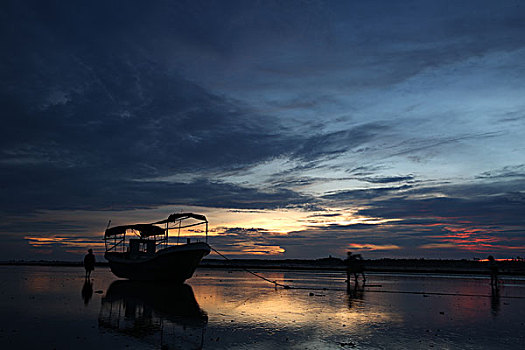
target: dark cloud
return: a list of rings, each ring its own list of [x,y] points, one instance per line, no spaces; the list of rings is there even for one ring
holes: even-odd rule
[[[332,157],[345,152],[350,151],[356,147],[361,145],[374,139],[383,131],[388,129],[388,126],[381,123],[367,123],[362,125],[356,126],[349,129],[325,134],[312,136],[305,141],[295,153],[295,157],[307,160],[314,160],[323,157]]]
[[[141,208],[187,201],[192,204],[238,208],[259,208],[302,204],[304,199],[288,190],[277,190],[271,193],[215,183],[211,181],[193,182],[189,185],[134,181],[186,172],[205,173],[211,169],[228,170],[242,168],[285,153],[312,160],[343,152],[373,138],[383,126],[376,124],[367,124],[343,131],[313,136],[282,134],[283,128],[275,118],[252,114],[248,106],[211,93],[147,54],[148,42],[162,30],[154,19],[169,20],[161,10],[168,4],[153,6],[136,5],[121,7],[115,3],[104,3],[83,7],[75,3],[42,5],[37,2],[12,3],[3,7],[3,13],[10,16],[2,27],[9,40],[4,43],[5,52],[13,53],[2,61],[2,69],[6,74],[1,86],[0,96],[4,109],[0,167],[3,186],[1,209],[11,212],[40,209],[85,208],[96,209]],[[205,14],[183,31],[187,41],[215,40],[212,21],[200,35],[197,27]],[[175,33],[181,24],[177,21],[184,13],[198,10],[199,6],[174,5],[169,12],[175,15],[166,28],[169,33]],[[19,45],[23,35],[25,44]]]
[[[368,177],[359,179],[359,180],[374,183],[378,183],[382,184],[394,182],[399,182],[410,181],[414,179],[415,178],[411,175],[406,175],[408,176],[398,176],[378,177]]]
[[[448,197],[423,199],[394,198],[387,200],[374,202],[371,208],[360,211],[359,214],[392,219],[433,218],[438,222],[446,223],[456,221],[467,221],[470,223],[474,223],[486,225],[525,225],[525,219],[520,218],[518,213],[525,210],[525,200],[522,198],[516,198],[511,194],[502,194],[497,196],[490,196],[468,199]]]
[[[160,27],[155,26],[154,17],[161,14],[154,6],[123,6],[109,2],[84,7],[75,3],[41,5],[37,2],[13,3],[3,5],[3,33],[9,39],[4,44],[4,52],[11,52],[2,61],[3,80],[0,84],[0,97],[4,110],[0,143],[0,179],[3,183],[0,210],[29,212],[36,209],[76,209],[140,208],[182,202],[212,206],[239,208],[260,208],[291,205],[305,202],[298,195],[286,190],[262,193],[258,200],[257,190],[215,183],[211,181],[192,181],[188,185],[157,182],[135,181],[185,172],[201,172],[242,168],[280,154],[285,150],[291,149],[296,140],[276,133],[282,128],[277,120],[251,113],[249,107],[213,94],[149,57],[143,46]],[[153,32],[142,33],[140,28],[147,28]]]
[[[322,198],[329,200],[346,200],[351,201],[357,199],[375,199],[378,197],[387,195],[392,194],[398,194],[402,191],[412,188],[412,185],[402,185],[404,186],[387,187],[383,187],[366,189],[348,190],[338,191],[335,193],[324,195]]]
[[[365,79],[355,82],[359,84],[391,84],[408,78],[425,69],[480,55],[495,50],[512,50],[522,46],[519,39],[525,33],[525,26],[522,21],[525,11],[524,7],[512,1],[500,5],[488,0],[474,3],[468,2],[448,6],[430,1],[412,1],[401,4],[384,1],[362,3],[346,2],[338,2],[333,11],[340,22],[339,31],[347,33],[345,43],[359,48],[353,56],[357,63],[360,57],[362,68],[366,70]],[[378,67],[392,71],[389,75],[380,74]]]
[[[164,71],[156,71],[156,67],[146,67],[136,74],[131,64],[121,64],[118,58],[105,57],[104,63],[93,63],[93,69],[101,72],[96,74],[107,77],[112,82],[103,86],[90,79],[80,92],[69,92],[72,87],[66,82],[59,88],[66,96],[64,101],[35,110],[22,99],[12,98],[8,110],[7,131],[3,140],[3,147],[8,154],[3,163],[36,159],[40,162],[61,162],[64,166],[73,165],[97,166],[103,172],[116,166],[127,169],[128,177],[140,177],[167,174],[174,168],[181,170],[198,167],[232,167],[249,162],[259,161],[273,155],[289,145],[290,140],[280,138],[273,130],[278,124],[269,118],[255,117],[249,121],[244,118],[249,112],[240,108],[233,103],[215,96],[174,74]],[[33,68],[37,72],[41,64],[36,62]],[[47,77],[43,78],[39,83],[45,86]],[[136,81],[126,81],[137,74]]]
[[[391,145],[385,154],[389,154],[389,157],[408,155],[415,157],[421,161],[427,159],[432,159],[432,156],[437,150],[442,149],[446,150],[451,148],[452,145],[475,139],[479,139],[481,140],[495,137],[502,136],[502,132],[498,131],[488,131],[490,132],[473,133],[469,132],[462,134],[452,136],[426,137],[413,137]]]
[[[320,213],[322,214],[315,214],[307,216],[310,218],[321,217],[337,217],[341,215],[342,214],[336,213],[324,213],[326,214]]]
[[[342,230],[358,230],[369,229],[378,226],[378,224],[372,224],[361,223],[357,224],[350,224],[346,225],[336,224],[331,224],[327,225],[332,229],[336,228]]]
[[[483,179],[500,179],[521,178],[525,178],[525,164],[519,164],[521,165],[507,166],[502,168],[484,172],[477,177]]]
[[[345,170],[349,173],[355,176],[365,177],[368,178],[372,175],[381,170],[383,168],[379,165],[375,164],[370,164],[372,165],[360,165],[360,166]]]
[[[231,227],[218,227],[216,230],[217,233],[223,235],[251,235],[249,236],[268,233],[268,230],[267,230],[263,228],[253,228]]]
[[[25,213],[40,209],[54,209],[122,210],[126,209],[151,208],[163,205],[177,205],[248,209],[268,209],[305,204],[311,201],[309,197],[300,195],[292,191],[284,189],[277,189],[270,192],[228,184],[199,181],[188,183],[144,182],[133,181],[122,179],[111,179],[103,177],[85,180],[83,176],[71,177],[71,173],[66,173],[60,178],[56,178],[54,171],[48,183],[38,177],[41,173],[36,174],[30,179],[31,183],[25,178],[18,188],[11,182],[9,187],[3,188],[0,204],[4,212]]]
[[[402,182],[414,180],[414,178],[411,174],[406,176],[400,176],[380,177],[373,177],[360,178],[361,181],[364,181],[372,183],[387,183]]]
[[[280,173],[272,176],[271,182],[274,186],[287,188],[295,186],[305,186],[315,184],[320,179],[292,176],[284,176],[284,173]],[[285,173],[292,173],[295,171],[293,170]]]

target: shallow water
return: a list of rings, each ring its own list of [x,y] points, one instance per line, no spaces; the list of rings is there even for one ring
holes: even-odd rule
[[[344,274],[328,272],[259,271],[266,278],[290,285],[293,289],[274,288],[271,284],[243,271],[201,269],[183,286],[141,284],[115,278],[107,268],[96,269],[91,284],[85,283],[82,268],[65,267],[3,266],[0,270],[0,343],[3,349],[40,348],[47,349],[156,349],[334,349],[499,349],[522,348],[525,343],[525,279],[505,277],[498,294],[492,293],[487,277],[464,276],[390,274],[369,274],[366,287],[346,286]]]

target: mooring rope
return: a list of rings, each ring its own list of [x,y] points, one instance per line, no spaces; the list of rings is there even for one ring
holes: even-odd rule
[[[244,267],[236,265],[231,259],[224,255],[214,248],[210,246],[211,250],[212,250],[220,256],[229,262],[235,267],[243,270],[265,281],[285,289],[317,290],[322,291],[343,291],[346,289],[339,288],[335,288],[325,287],[321,288],[309,287],[304,287],[296,286],[294,287],[271,280],[252,271]],[[374,290],[366,289],[366,292],[377,293],[407,294],[424,295],[449,296],[479,297],[492,297],[491,295],[473,294],[454,293],[438,292],[410,291],[379,290]],[[515,299],[525,299],[525,297],[519,296],[499,296],[500,298]],[[382,287],[382,285],[368,285],[365,283],[362,287]]]
[[[245,271],[259,278],[275,285],[276,287],[279,286],[285,289],[290,289],[294,288],[288,285],[282,284],[276,281],[273,281],[252,271],[251,271],[244,267],[240,266],[235,266],[234,262],[230,259],[218,251],[214,248],[210,246],[211,249],[220,256],[231,263],[232,265]]]

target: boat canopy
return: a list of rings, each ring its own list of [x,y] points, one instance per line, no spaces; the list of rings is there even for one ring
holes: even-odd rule
[[[105,234],[105,238],[119,235],[123,235],[128,230],[134,230],[139,232],[142,238],[147,237],[161,235],[165,235],[165,229],[155,225],[164,224],[181,221],[192,218],[198,220],[203,221],[196,224],[191,224],[183,227],[189,227],[200,224],[207,223],[207,219],[204,215],[192,213],[173,213],[166,219],[156,222],[149,224],[137,224],[117,226],[110,228],[106,229]]]
[[[207,222],[207,220],[205,216],[200,214],[190,213],[175,213],[170,215],[167,219],[163,220],[153,223],[154,224],[163,224],[167,223],[174,222],[191,218],[202,221]]]
[[[161,235],[165,235],[165,230],[162,228],[153,224],[135,224],[131,225],[116,226],[111,228],[106,229],[105,234],[105,238],[124,234],[128,230],[134,230],[139,232],[142,238],[147,237]]]
[[[149,240],[153,242],[158,246],[164,244],[165,248],[169,246],[169,233],[170,229],[178,229],[177,244],[179,244],[179,237],[182,229],[201,225],[205,225],[206,244],[208,237],[208,223],[207,219],[204,215],[185,212],[187,213],[175,213],[170,215],[167,219],[147,224],[136,224],[117,226],[105,229],[104,239],[106,248],[106,252],[112,251],[116,251],[118,247],[122,247],[122,252],[131,247],[126,244],[126,231],[132,230],[139,234],[141,239],[152,237],[154,238]],[[131,245],[131,240],[127,243]],[[188,219],[190,221],[183,222]],[[187,242],[189,243],[189,237]],[[161,227],[161,225],[166,227]]]

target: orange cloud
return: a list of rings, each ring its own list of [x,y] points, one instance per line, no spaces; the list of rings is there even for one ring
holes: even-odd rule
[[[396,245],[385,245],[369,244],[351,243],[347,245],[351,248],[363,250],[393,250],[400,249],[402,248]]]
[[[260,245],[254,244],[250,242],[240,242],[236,244],[232,244],[226,249],[221,249],[221,253],[229,255],[263,255],[267,256],[272,255],[279,255],[286,252],[286,250],[278,245]]]
[[[96,253],[103,253],[105,249],[104,248],[104,241],[90,241],[85,239],[79,238],[67,237],[53,236],[45,237],[29,236],[25,236],[24,239],[27,240],[30,245],[35,248],[38,248],[40,252],[45,252],[47,248],[52,245],[58,244],[64,247],[66,252],[78,253],[79,250],[90,248],[94,249]]]

